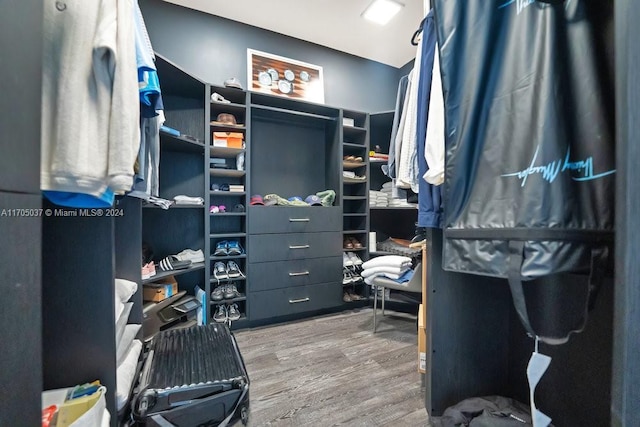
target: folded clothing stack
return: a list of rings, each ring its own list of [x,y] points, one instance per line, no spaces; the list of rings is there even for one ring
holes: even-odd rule
[[[389,197],[387,193],[381,191],[369,190],[369,201],[371,207],[387,207],[389,204]]]
[[[388,198],[388,206],[393,207],[417,207],[417,205],[413,204],[407,202],[407,190],[396,188],[394,187],[392,182],[387,182],[382,185],[381,193],[386,194]]]
[[[131,392],[131,387],[134,381],[137,365],[142,349],[142,341],[135,339],[141,328],[141,324],[128,324],[128,319],[133,303],[129,301],[133,295],[137,290],[138,284],[131,281],[115,278],[115,306],[117,357],[117,389],[116,393],[117,409],[119,411],[125,406],[129,399]]]
[[[363,270],[361,274],[367,284],[371,285],[374,278],[381,276],[395,281],[399,283],[404,283],[409,281],[413,273],[411,269],[412,262],[411,258],[397,255],[387,255],[385,256],[377,257],[365,262],[362,266]]]
[[[204,199],[201,197],[194,197],[183,195],[178,195],[173,198],[175,202],[176,205],[204,205]]]

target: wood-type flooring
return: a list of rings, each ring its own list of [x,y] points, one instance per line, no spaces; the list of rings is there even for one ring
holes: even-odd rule
[[[427,413],[424,407],[420,376],[418,369],[416,318],[396,312],[383,318],[378,311],[378,331],[372,335],[372,309],[366,308],[294,322],[235,332],[236,337],[248,371],[250,380],[250,427],[269,426],[279,427],[372,426],[416,427],[429,426]]]

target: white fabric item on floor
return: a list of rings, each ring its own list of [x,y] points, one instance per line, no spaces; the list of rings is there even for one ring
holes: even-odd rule
[[[402,267],[406,265],[411,263],[411,258],[403,256],[397,255],[387,255],[383,256],[377,257],[367,261],[362,265],[363,270],[364,269],[383,266],[396,267]]]
[[[116,392],[117,410],[120,411],[125,406],[129,398],[131,388],[137,368],[137,364],[142,348],[142,343],[138,340],[134,340],[129,351],[124,360],[117,369],[117,394]]]

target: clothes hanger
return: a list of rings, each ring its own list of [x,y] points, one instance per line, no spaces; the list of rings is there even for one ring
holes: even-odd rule
[[[411,39],[411,43],[413,46],[417,46],[418,44],[417,38],[421,33],[423,30],[423,26],[425,22],[426,18],[426,16],[421,22],[418,29],[415,31]]]

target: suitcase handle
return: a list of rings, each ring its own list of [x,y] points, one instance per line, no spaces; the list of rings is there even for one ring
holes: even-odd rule
[[[308,245],[289,245],[289,249],[305,249],[310,247],[310,245],[306,244]]]
[[[290,277],[297,276],[309,275],[311,273],[308,271],[302,271],[304,272],[299,272],[291,273],[293,272],[288,273]]]
[[[290,299],[289,302],[290,304],[306,302],[310,301],[310,298],[308,297],[305,298],[293,300]]]
[[[310,219],[308,218],[289,218],[289,221],[292,222],[310,222]]]

